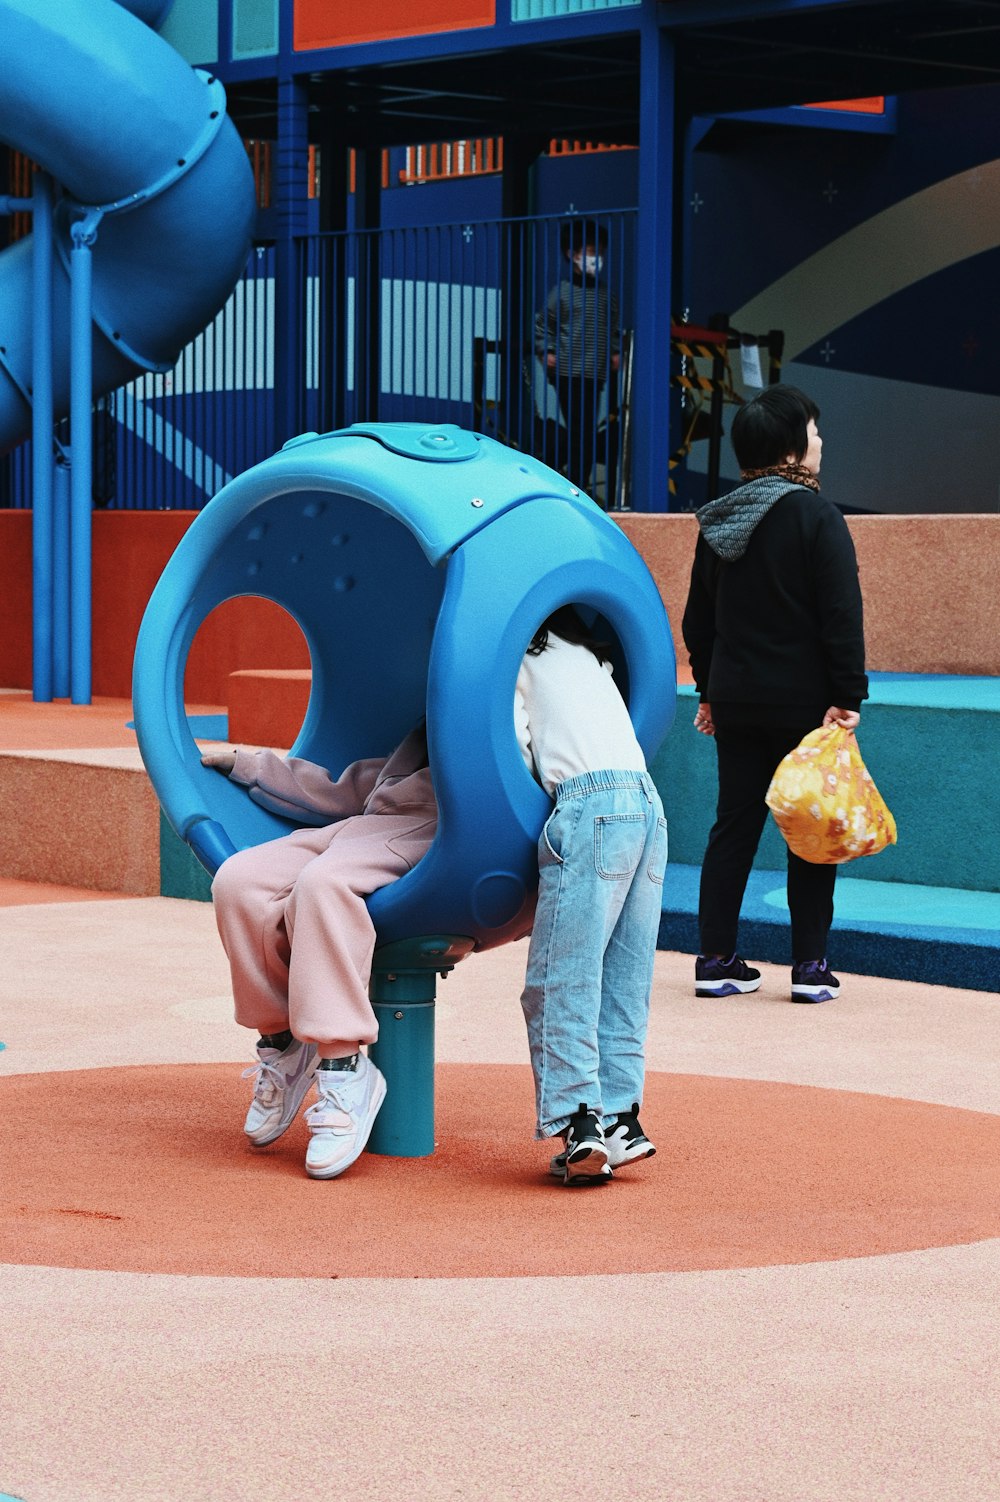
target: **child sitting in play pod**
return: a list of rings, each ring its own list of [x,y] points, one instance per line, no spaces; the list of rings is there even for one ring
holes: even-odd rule
[[[311,1133],[305,1165],[308,1176],[324,1179],[340,1176],[364,1150],[386,1091],[386,1080],[361,1047],[375,1041],[379,1029],[368,993],[376,933],[364,897],[409,871],[428,849],[437,827],[437,809],[428,766],[426,736],[421,724],[387,757],[352,762],[335,781],[323,767],[266,750],[228,751],[204,755],[202,761],[247,787],[250,797],[272,811],[308,827],[231,855],[217,871],[212,889],[217,924],[231,967],[236,1022],[259,1032],[254,1095],[243,1130],[255,1146],[276,1142],[290,1125],[314,1081],[318,1097],[305,1116]]]
[[[605,1183],[617,1166],[655,1152],[639,1123],[648,1007],[666,853],[666,828],[658,798],[602,645],[590,638],[577,612],[564,606],[535,633],[519,671],[514,722],[525,763],[557,802],[540,838],[540,885],[523,1005],[535,1078],[538,1137],[563,1136],[566,1149],[552,1159],[551,1172],[570,1185]],[[438,824],[424,726],[419,726],[387,758],[354,762],[335,781],[321,766],[261,749],[207,753],[201,760],[239,783],[263,806],[308,827],[232,855],[212,882],[216,919],[232,972],[236,1021],[259,1032],[254,1095],[243,1130],[255,1146],[272,1144],[289,1127],[314,1082],[319,1098],[305,1113],[311,1136],[304,1165],[311,1178],[340,1176],[363,1152],[386,1092],[385,1078],[362,1050],[379,1032],[368,992],[376,935],[364,898],[412,868],[429,847]]]

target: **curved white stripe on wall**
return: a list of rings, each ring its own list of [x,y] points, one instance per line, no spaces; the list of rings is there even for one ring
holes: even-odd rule
[[[866,310],[928,276],[1000,244],[1000,159],[960,172],[900,201],[828,244],[767,287],[730,315],[737,329],[779,327],[785,331],[785,358],[788,362]]]

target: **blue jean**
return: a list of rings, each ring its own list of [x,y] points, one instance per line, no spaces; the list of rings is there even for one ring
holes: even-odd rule
[[[539,892],[522,999],[536,1089],[537,1135],[540,1139],[561,1133],[582,1102],[604,1121],[642,1101],[645,1040],[667,851],[667,831],[660,798],[648,773],[605,769],[568,779],[557,790],[556,805],[539,838]]]

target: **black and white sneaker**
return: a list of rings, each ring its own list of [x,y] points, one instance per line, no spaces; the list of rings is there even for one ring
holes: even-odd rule
[[[735,953],[727,959],[700,955],[696,957],[695,995],[699,997],[721,998],[733,995],[750,993],[757,990],[761,983],[760,971],[748,965]]]
[[[652,1157],[657,1149],[644,1133],[638,1118],[639,1105],[636,1101],[629,1110],[613,1116],[604,1130],[605,1145],[608,1151],[608,1160],[613,1169],[631,1163]]]
[[[613,1176],[601,1122],[598,1116],[582,1103],[571,1117],[563,1136],[565,1144],[564,1152],[557,1156],[563,1158],[562,1179],[567,1187],[587,1187],[609,1182]]]
[[[792,1001],[802,1003],[818,1003],[834,999],[840,994],[840,982],[830,969],[826,958],[820,961],[808,961],[795,963],[792,970],[791,997]]]

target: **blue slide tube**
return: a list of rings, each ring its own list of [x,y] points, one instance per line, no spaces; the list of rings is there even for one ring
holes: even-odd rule
[[[182,349],[219,311],[239,278],[248,254],[256,207],[252,173],[239,134],[224,113],[224,93],[217,81],[193,69],[164,41],[115,0],[0,0],[3,65],[0,69],[0,139],[28,155],[55,178],[67,196],[57,205],[54,230],[56,249],[52,292],[54,417],[67,414],[70,394],[69,358],[71,226],[80,206],[103,209],[93,250],[93,391],[96,396],[132,379],[140,370],[170,370]],[[0,254],[0,342],[6,351],[0,373],[0,453],[22,441],[33,423],[24,391],[32,386],[32,249],[30,236]]]

